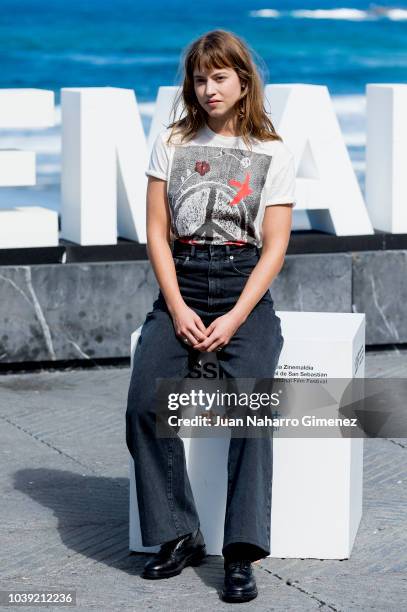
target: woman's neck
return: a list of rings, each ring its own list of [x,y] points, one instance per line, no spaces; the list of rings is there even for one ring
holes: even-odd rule
[[[236,119],[222,120],[214,121],[212,117],[207,123],[210,129],[216,133],[221,136],[234,137],[238,137],[237,130],[237,123]]]

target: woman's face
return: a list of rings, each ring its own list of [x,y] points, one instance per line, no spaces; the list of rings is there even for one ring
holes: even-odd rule
[[[209,116],[217,119],[231,117],[235,111],[235,105],[241,95],[242,89],[242,85],[236,71],[232,68],[228,68],[214,69],[208,72],[195,68],[193,73],[194,77],[194,89],[199,103]]]

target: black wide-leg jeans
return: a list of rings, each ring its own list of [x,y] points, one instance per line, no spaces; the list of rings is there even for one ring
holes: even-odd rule
[[[156,436],[155,378],[183,378],[189,374],[191,353],[201,354],[176,335],[171,315],[160,290],[151,312],[147,313],[135,351],[128,395],[126,417],[126,438],[128,448],[134,460],[137,495],[143,546],[158,545],[194,531],[200,524],[188,476],[183,441],[178,435],[166,438]],[[273,462],[273,435],[261,437],[230,437],[227,473],[228,482],[222,554],[238,543],[245,543],[257,552],[252,560],[270,555],[270,530]],[[184,300],[200,317],[206,327],[216,318],[228,312],[236,303],[252,270],[260,257],[258,247],[227,245],[192,245],[174,241],[173,256],[180,290]],[[216,355],[225,378],[273,378],[283,344],[280,321],[275,312],[271,295],[268,289],[229,341]]]

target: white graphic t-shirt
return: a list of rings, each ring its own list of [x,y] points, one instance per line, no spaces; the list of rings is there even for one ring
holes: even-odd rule
[[[262,247],[262,234],[261,229],[266,206],[289,203],[295,206],[295,170],[293,154],[282,141],[252,141],[252,151],[248,149],[241,137],[219,135],[206,125],[187,143],[180,144],[180,135],[174,135],[171,144],[166,143],[172,128],[162,130],[154,141],[147,174],[167,181],[167,194],[171,217],[171,232],[173,237],[190,244],[253,244]]]

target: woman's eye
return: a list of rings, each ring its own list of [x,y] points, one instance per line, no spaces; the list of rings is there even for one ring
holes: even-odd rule
[[[196,79],[195,83],[196,82],[198,84],[204,83],[206,81],[203,79]],[[217,77],[216,79],[217,81],[221,81],[225,80],[226,77]]]

